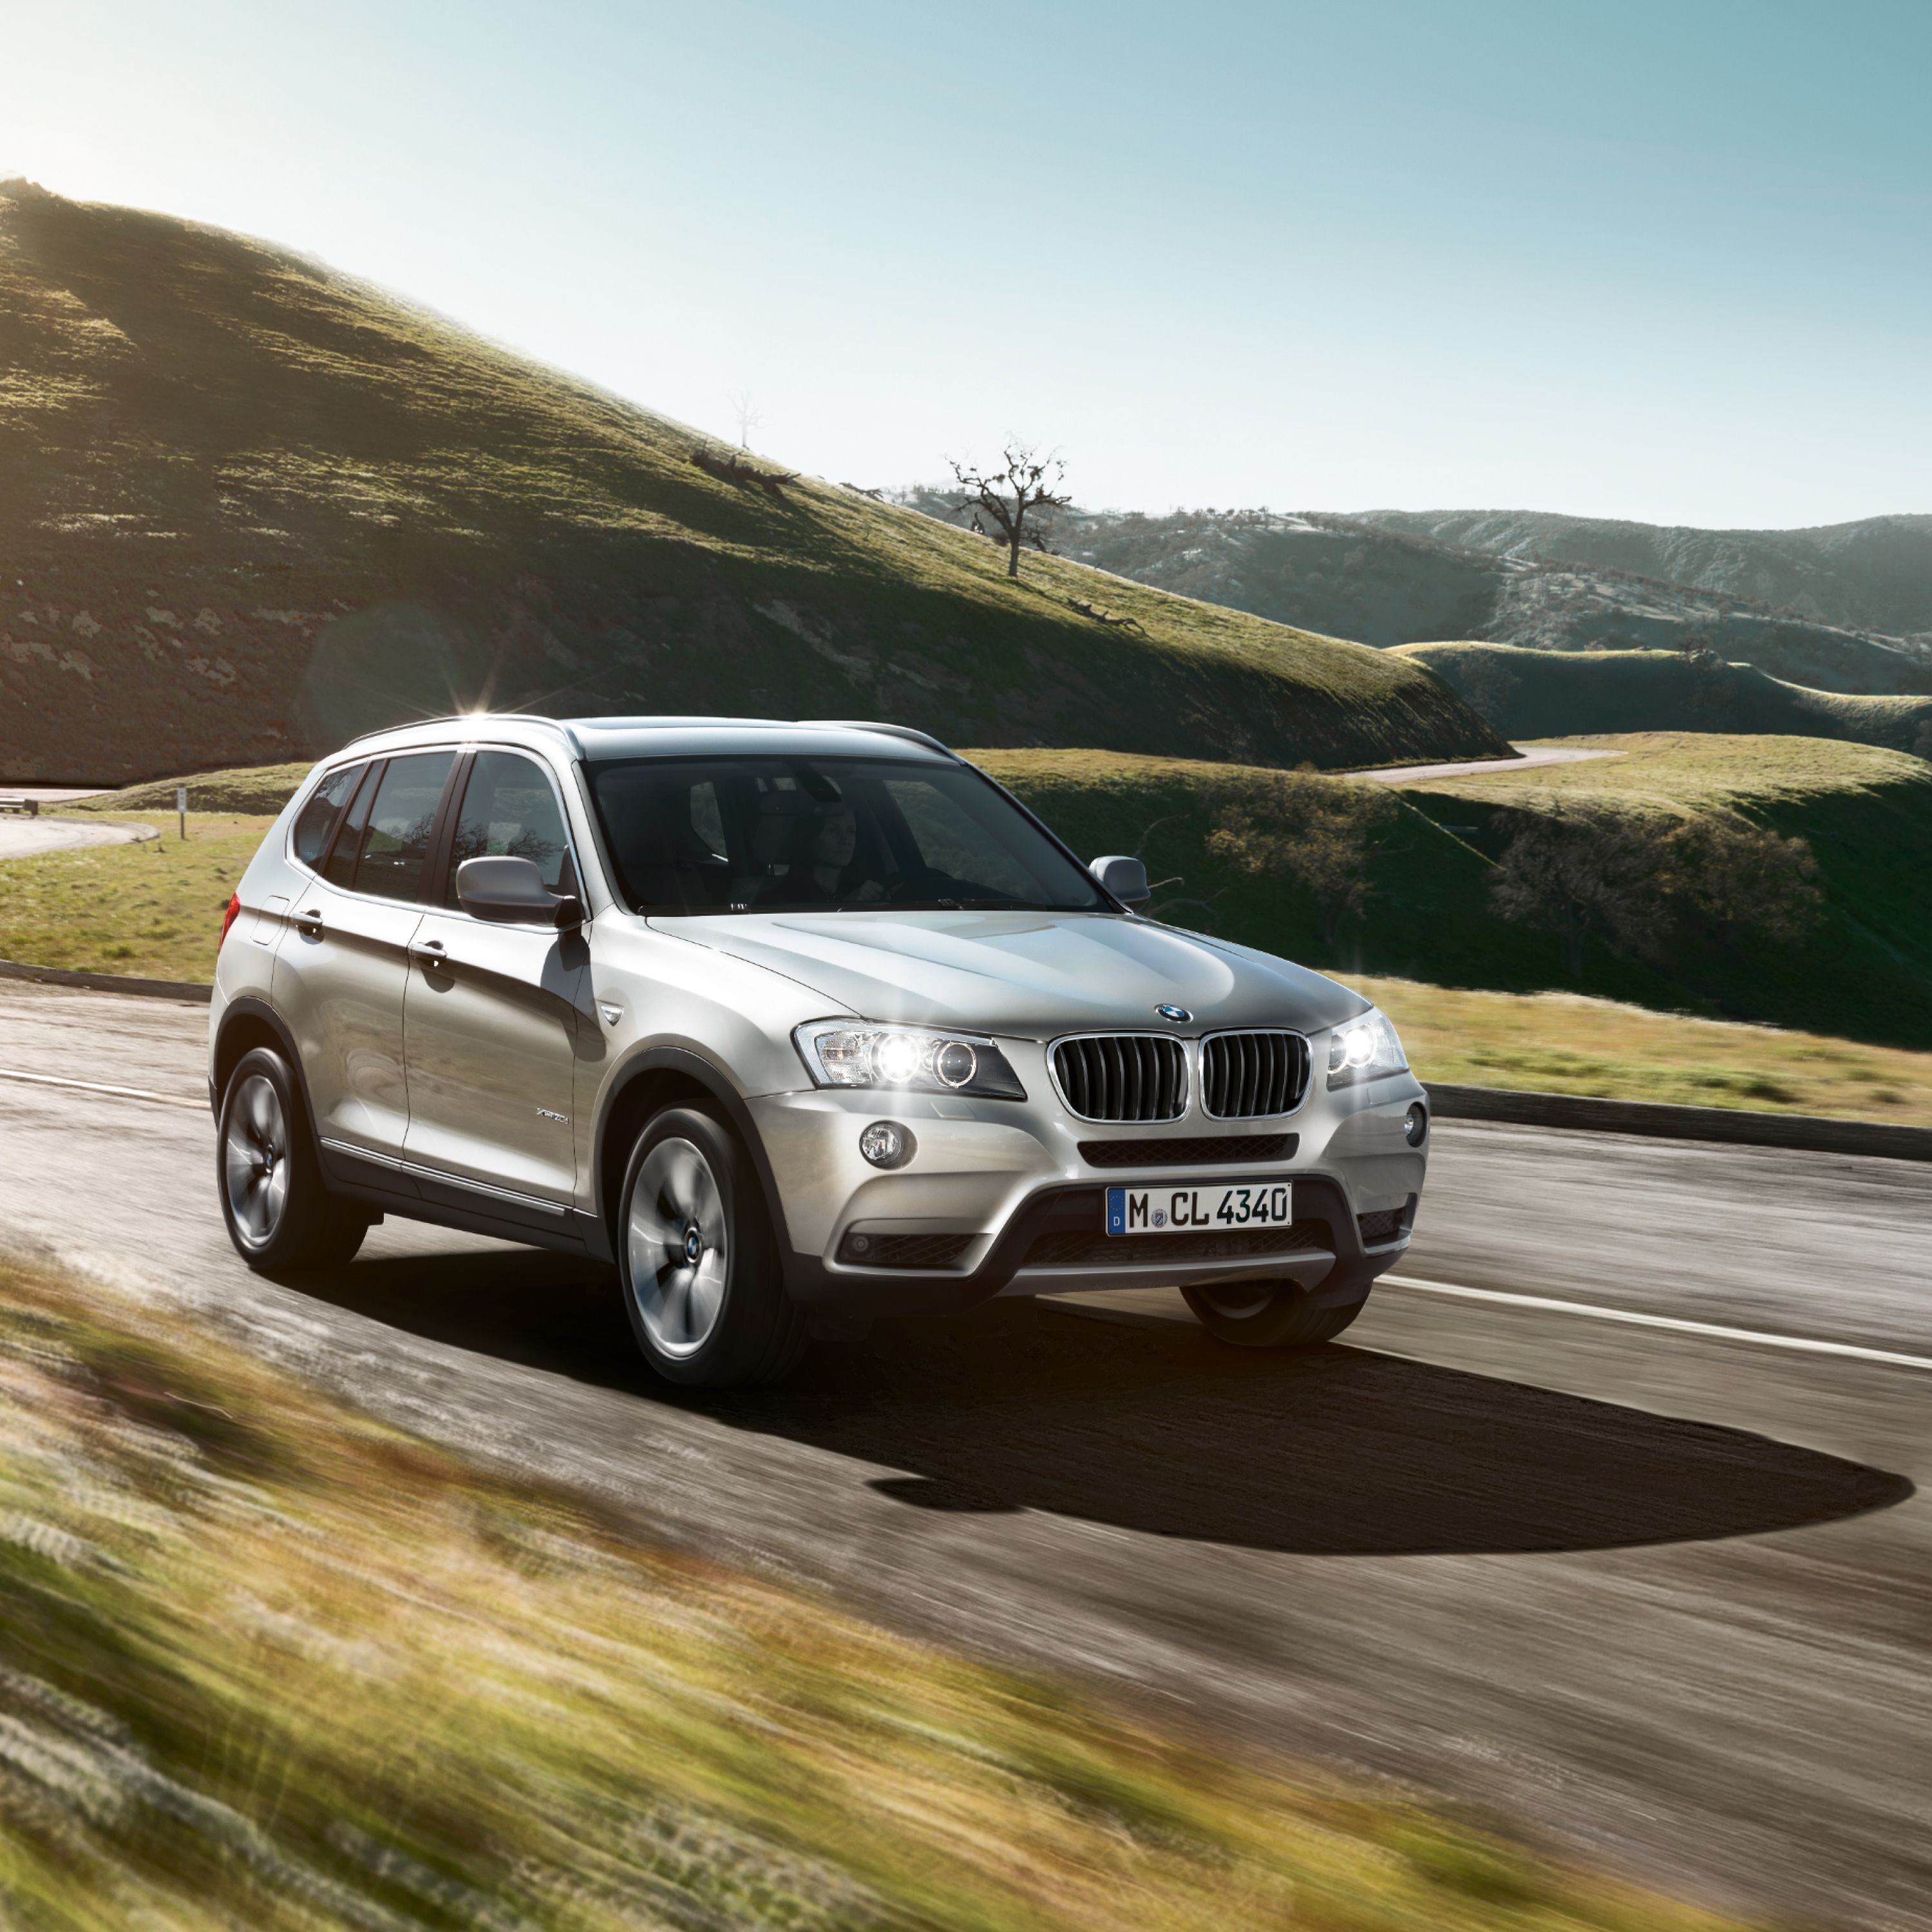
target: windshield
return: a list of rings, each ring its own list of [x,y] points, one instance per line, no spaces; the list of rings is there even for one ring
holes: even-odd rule
[[[866,909],[1004,908],[1060,911],[1112,910],[1091,878],[992,783],[968,766],[925,761],[751,756],[599,762],[588,767],[592,790],[623,896],[638,912],[703,914]]]

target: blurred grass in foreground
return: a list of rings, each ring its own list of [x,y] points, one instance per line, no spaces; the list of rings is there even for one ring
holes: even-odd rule
[[[1722,1922],[1545,1862],[1417,1805],[1234,1762],[1106,1714],[1051,1687],[887,1635],[800,1592],[650,1547],[581,1501],[508,1484],[351,1412],[194,1325],[94,1290],[0,1267],[0,1923],[59,1932],[97,1927],[688,1928],[1564,1928],[1691,1932]]]
[[[1338,976],[1382,1006],[1395,1022],[1418,1077],[1424,1080],[1546,1092],[1932,1126],[1932,1055],[1768,1027],[1662,1014],[1600,998],[1561,992],[1516,994],[1446,988],[1410,980],[1342,973]]]

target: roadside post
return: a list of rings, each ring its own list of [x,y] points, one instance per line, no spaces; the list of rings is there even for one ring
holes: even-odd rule
[[[182,842],[185,842],[185,815],[188,799],[188,792],[185,786],[177,787],[176,794],[178,835]]]

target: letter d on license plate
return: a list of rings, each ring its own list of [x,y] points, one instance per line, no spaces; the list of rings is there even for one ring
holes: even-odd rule
[[[1257,1227],[1286,1227],[1293,1220],[1292,1186],[1286,1181],[1256,1180],[1194,1187],[1109,1187],[1106,1191],[1106,1232],[1110,1235],[1135,1235]]]

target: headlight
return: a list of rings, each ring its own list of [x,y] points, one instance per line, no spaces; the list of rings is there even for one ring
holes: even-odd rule
[[[1393,1024],[1378,1010],[1372,1010],[1358,1018],[1334,1029],[1330,1037],[1328,1084],[1330,1089],[1406,1070],[1407,1061]]]
[[[835,1021],[809,1023],[795,1030],[795,1042],[814,1084],[821,1087],[904,1089],[1023,1100],[1025,1091],[998,1046],[988,1038],[964,1033],[944,1033]]]

